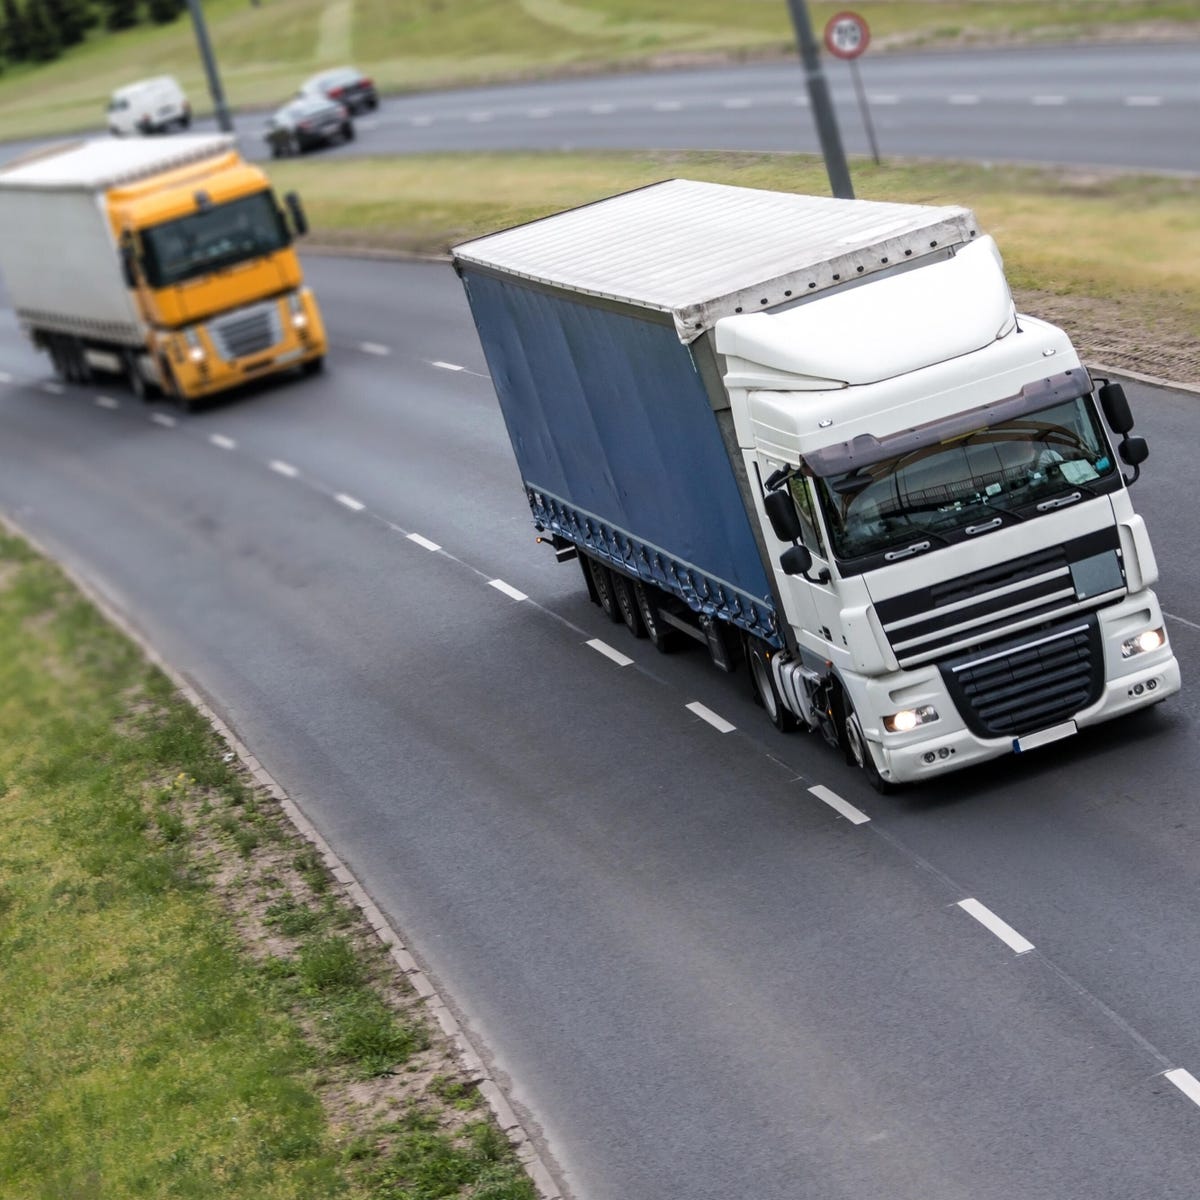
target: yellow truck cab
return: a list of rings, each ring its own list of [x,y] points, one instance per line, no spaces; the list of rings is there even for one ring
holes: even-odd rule
[[[69,381],[85,381],[94,369],[120,370],[138,395],[152,384],[184,404],[280,371],[320,369],[326,349],[324,326],[292,243],[307,228],[298,198],[290,194],[281,206],[262,170],[242,160],[230,136],[192,135],[133,142],[102,139],[68,145],[0,170],[0,266],[19,318],[37,346],[48,351],[57,371]]]

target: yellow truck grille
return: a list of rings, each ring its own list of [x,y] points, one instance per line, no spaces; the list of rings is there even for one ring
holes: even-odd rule
[[[224,360],[231,361],[265,351],[282,341],[282,326],[277,303],[272,301],[241,309],[213,320],[208,326],[210,335],[218,352]]]

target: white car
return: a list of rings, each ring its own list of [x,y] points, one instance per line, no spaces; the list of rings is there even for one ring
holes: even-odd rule
[[[175,128],[188,129],[191,123],[191,107],[181,86],[173,76],[165,75],[134,82],[119,88],[113,92],[108,105],[107,115],[109,131],[116,136],[165,132]]]

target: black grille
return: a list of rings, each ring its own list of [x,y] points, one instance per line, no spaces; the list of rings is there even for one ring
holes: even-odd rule
[[[1096,617],[1090,614],[1057,629],[1043,630],[981,653],[968,654],[941,664],[942,677],[969,729],[979,737],[1020,736],[1066,720],[1097,700],[1103,680],[1102,654]]]

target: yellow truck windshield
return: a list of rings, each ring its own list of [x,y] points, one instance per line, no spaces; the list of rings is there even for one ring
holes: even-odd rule
[[[156,288],[178,283],[283,249],[290,243],[289,233],[270,192],[264,191],[226,203],[213,205],[189,215],[142,230],[142,264],[148,284]]]

